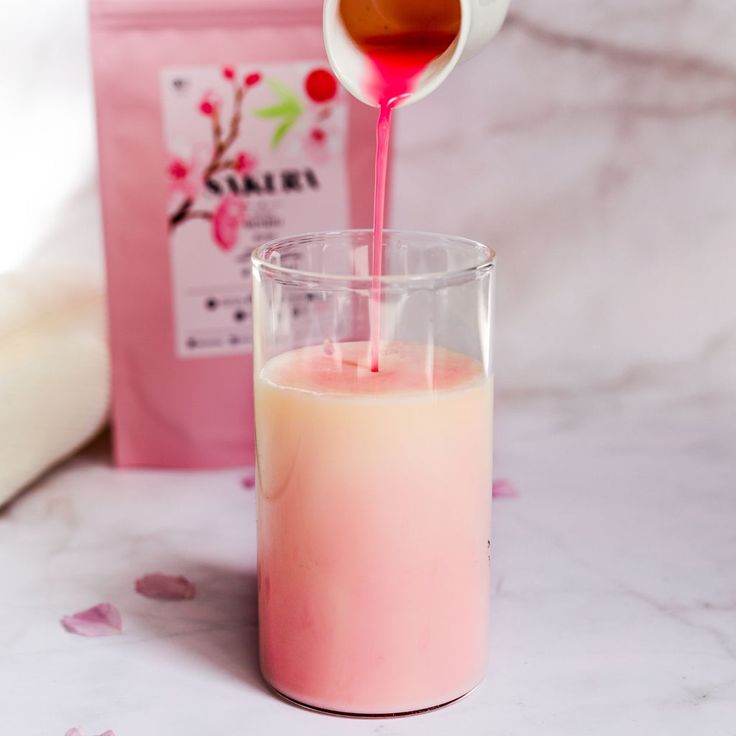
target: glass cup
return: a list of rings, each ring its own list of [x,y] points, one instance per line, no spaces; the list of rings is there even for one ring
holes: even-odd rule
[[[384,240],[385,275],[373,279],[369,272],[372,231],[347,231],[304,235],[262,245],[253,254],[255,404],[258,478],[258,576],[261,670],[267,682],[279,693],[307,707],[353,715],[390,715],[420,711],[454,701],[471,691],[483,678],[487,663],[492,433],[492,328],[495,261],[492,249],[467,239],[433,234],[387,231]]]

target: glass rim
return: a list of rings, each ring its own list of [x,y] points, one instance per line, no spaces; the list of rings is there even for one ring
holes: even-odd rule
[[[275,239],[261,244],[252,251],[251,262],[254,270],[281,277],[288,284],[312,286],[316,284],[344,285],[351,289],[368,288],[378,283],[386,287],[421,287],[429,285],[460,283],[479,278],[496,268],[496,251],[490,247],[467,237],[426,231],[384,229],[384,235],[436,239],[471,248],[479,253],[486,252],[478,263],[461,268],[444,271],[409,274],[354,275],[323,273],[293,268],[270,262],[268,258],[272,252],[291,245],[326,240],[350,239],[359,236],[372,236],[373,230],[368,228],[309,232]]]

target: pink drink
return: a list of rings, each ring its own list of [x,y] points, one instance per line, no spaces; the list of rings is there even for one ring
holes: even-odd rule
[[[373,65],[374,72],[366,85],[370,94],[380,107],[377,124],[374,199],[373,240],[371,266],[373,282],[369,307],[370,313],[371,371],[378,372],[379,365],[381,293],[380,280],[382,273],[383,237],[387,174],[392,110],[403,98],[410,94],[418,77],[430,62],[444,51],[454,39],[453,34],[424,32],[360,38],[360,46]]]
[[[371,267],[372,283],[369,304],[370,343],[371,349],[371,371],[379,372],[381,293],[380,277],[383,271],[383,235],[385,215],[386,183],[390,137],[392,104],[381,104],[377,126],[373,227],[373,238],[371,258]]]
[[[372,372],[369,342],[297,349],[270,359],[255,380],[259,478],[259,583],[261,668],[267,680],[285,695],[306,704],[333,711],[371,714],[409,712],[448,702],[470,691],[482,678],[486,668],[489,591],[488,543],[490,531],[492,388],[479,363],[463,355],[437,348],[429,365],[425,345],[382,343],[380,373]]]

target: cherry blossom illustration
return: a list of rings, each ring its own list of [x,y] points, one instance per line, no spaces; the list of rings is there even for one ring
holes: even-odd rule
[[[208,164],[210,156],[209,146],[205,145],[195,146],[192,153],[186,153],[179,151],[170,151],[166,171],[168,176],[169,190],[170,195],[178,196],[183,199],[195,199],[204,187],[204,182],[202,177],[204,170]]]
[[[252,110],[252,115],[274,124],[270,147],[278,150],[288,135],[290,141],[286,149],[292,153],[305,153],[316,162],[325,162],[334,154],[332,142],[340,139],[331,123],[333,103],[339,92],[337,80],[329,69],[321,67],[309,69],[300,84],[294,88],[277,79],[265,77],[258,70],[241,75],[233,65],[221,67],[222,87],[205,89],[192,112],[208,120],[211,133],[211,142],[201,144],[191,155],[179,151],[170,153],[166,169],[170,194],[175,197],[168,222],[171,232],[190,220],[204,220],[210,222],[213,243],[226,253],[236,247],[239,232],[246,220],[246,202],[236,194],[235,183],[229,184],[231,190],[213,204],[208,200],[203,204],[199,197],[206,188],[220,195],[222,190],[213,176],[221,171],[247,178],[257,167],[259,163],[253,154],[238,147],[244,121],[244,98],[253,88],[260,86],[273,97],[272,103]],[[226,101],[222,88],[231,90],[232,104]]]
[[[212,143],[205,165],[198,165],[195,156],[189,159],[179,156],[171,156],[166,167],[171,191],[181,193],[185,197],[169,217],[169,229],[173,230],[189,220],[202,219],[212,222],[213,239],[222,250],[230,250],[237,242],[237,229],[245,220],[245,204],[242,200],[234,201],[234,197],[226,195],[213,210],[195,207],[198,194],[214,174],[224,171],[231,171],[243,175],[248,174],[257,164],[256,159],[245,151],[232,149],[240,134],[243,117],[242,112],[243,102],[248,91],[260,83],[262,78],[260,73],[252,72],[239,79],[234,66],[224,66],[221,71],[223,79],[230,84],[232,91],[232,110],[229,120],[223,120],[224,99],[214,90],[206,90],[197,104],[198,113],[210,119]]]
[[[237,172],[241,174],[249,174],[257,165],[257,159],[248,153],[243,151],[239,151],[234,155],[232,168]]]
[[[217,245],[224,251],[229,251],[234,247],[237,241],[239,229],[245,220],[246,206],[242,199],[231,193],[227,193],[222,199],[212,215],[213,237]]]
[[[187,197],[191,197],[196,195],[196,184],[191,178],[192,162],[177,156],[170,156],[170,160],[167,168],[167,172],[169,176],[170,190],[173,192],[179,191]]]

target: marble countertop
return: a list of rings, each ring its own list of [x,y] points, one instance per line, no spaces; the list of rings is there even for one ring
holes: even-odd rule
[[[200,736],[204,734],[334,734],[593,735],[735,736],[736,728],[736,400],[704,396],[697,400],[623,396],[612,393],[575,399],[530,397],[502,402],[497,413],[497,475],[513,479],[521,495],[494,501],[492,648],[489,677],[473,695],[443,710],[405,719],[348,721],[300,710],[274,697],[263,685],[257,670],[254,493],[241,486],[241,473],[116,472],[108,466],[106,447],[98,446],[49,475],[0,515],[0,608],[0,723],[3,735],[60,736],[75,725],[87,736],[112,729],[117,736]],[[85,639],[63,631],[59,618],[102,601],[114,602],[123,614],[124,634],[103,639]],[[165,603],[142,598],[132,590],[136,576],[158,570],[186,575],[199,586],[194,601]]]

